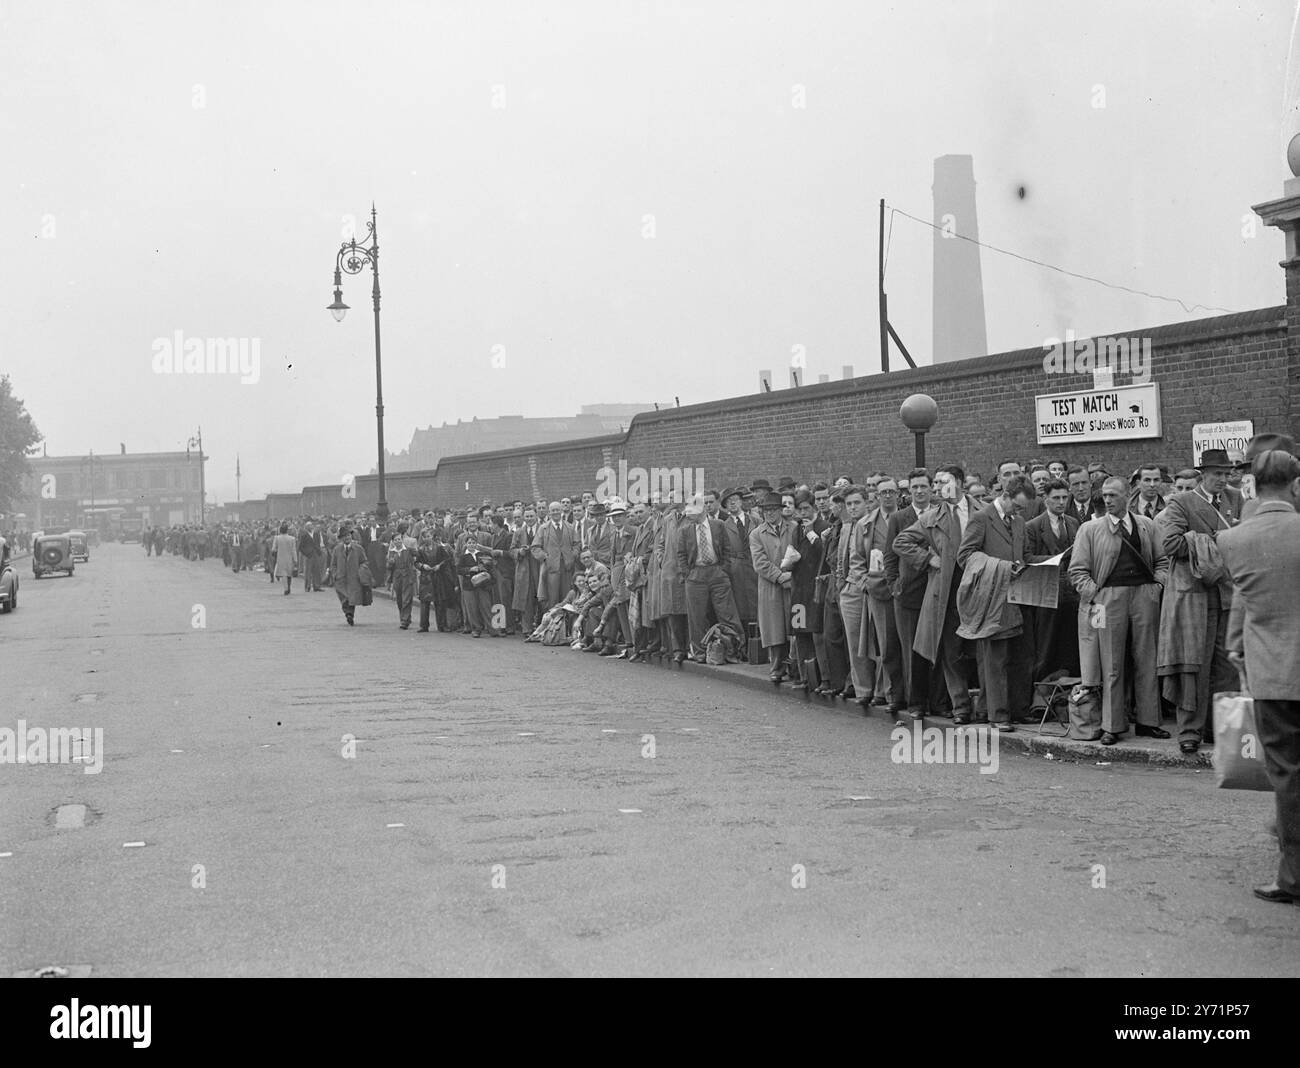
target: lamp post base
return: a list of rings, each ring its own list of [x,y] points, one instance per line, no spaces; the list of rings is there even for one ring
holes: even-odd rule
[[[381,499],[377,502],[375,512],[376,516],[380,522],[385,522],[388,520],[390,513],[388,504],[386,500]]]

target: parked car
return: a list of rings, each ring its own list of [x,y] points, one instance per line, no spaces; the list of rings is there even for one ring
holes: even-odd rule
[[[61,571],[71,576],[74,572],[75,564],[72,554],[71,540],[67,534],[44,534],[33,542],[32,559],[33,573],[37,579],[49,574]]]
[[[87,534],[80,530],[69,530],[68,535],[70,540],[72,559],[76,561],[89,562],[89,544]]]
[[[18,600],[19,582],[17,570],[7,560],[0,567],[0,613],[6,613],[18,607]]]

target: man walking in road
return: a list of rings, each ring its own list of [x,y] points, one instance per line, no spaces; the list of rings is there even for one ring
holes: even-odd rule
[[[1243,685],[1253,696],[1268,777],[1275,793],[1277,831],[1281,857],[1274,883],[1253,889],[1255,895],[1267,901],[1300,904],[1300,661],[1296,656],[1296,635],[1300,633],[1300,517],[1295,510],[1300,498],[1300,462],[1288,452],[1277,448],[1255,455],[1251,467],[1259,503],[1253,515],[1238,527],[1220,535],[1216,542],[1235,586],[1227,636],[1229,657],[1241,674]]]

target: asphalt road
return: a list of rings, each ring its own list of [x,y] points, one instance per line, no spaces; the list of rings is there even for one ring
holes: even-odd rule
[[[103,728],[103,772],[85,775],[83,764],[0,764],[0,977],[55,964],[93,975],[1201,975],[1300,975],[1300,909],[1255,901],[1249,889],[1274,875],[1277,848],[1265,829],[1272,795],[1216,791],[1209,771],[1069,764],[1004,749],[993,775],[970,765],[894,764],[886,718],[789,702],[716,680],[508,640],[398,631],[394,605],[380,600],[347,628],[332,591],[284,597],[265,577],[109,544],[71,578],[23,579],[20,610],[0,618],[0,726]]]

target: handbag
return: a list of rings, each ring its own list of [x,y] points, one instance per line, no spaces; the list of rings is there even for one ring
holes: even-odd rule
[[[1213,758],[1217,787],[1225,789],[1272,791],[1272,786],[1267,776],[1262,744],[1258,734],[1252,697],[1248,693],[1226,692],[1215,694],[1213,700],[1213,717],[1215,728],[1215,744]]]
[[[480,588],[492,581],[492,576],[487,572],[477,572],[471,576],[470,582],[475,589]]]
[[[362,586],[368,588],[372,588],[374,584],[373,576],[370,568],[368,562],[363,560],[359,565],[358,576],[359,581]]]

